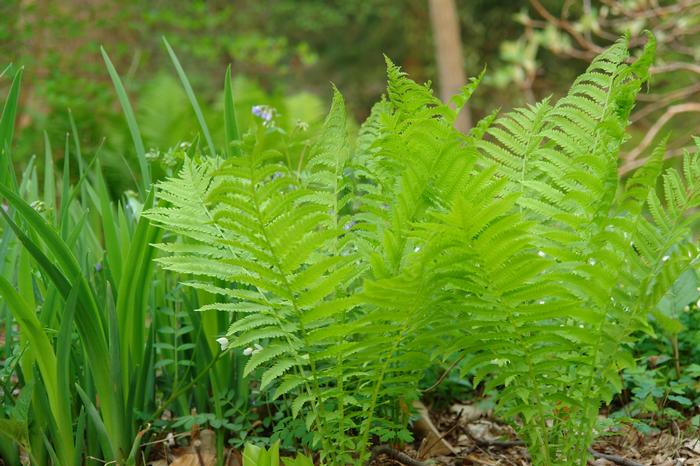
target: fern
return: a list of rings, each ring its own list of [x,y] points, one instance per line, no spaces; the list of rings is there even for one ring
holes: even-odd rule
[[[633,364],[625,346],[633,332],[647,329],[646,314],[696,258],[697,248],[682,245],[688,234],[686,215],[695,205],[696,167],[691,156],[685,163],[685,184],[674,170],[664,173],[665,206],[655,194],[655,183],[661,167],[660,150],[627,185],[627,191],[618,200],[617,156],[634,98],[647,74],[654,43],[652,37],[639,62],[628,66],[626,40],[621,40],[596,59],[585,74],[577,79],[568,95],[552,106],[547,101],[497,119],[487,133],[490,139],[479,144],[504,182],[497,200],[516,195],[515,210],[488,208],[491,219],[470,199],[464,200],[429,231],[442,239],[444,288],[454,290],[447,311],[460,313],[465,324],[462,350],[473,356],[465,369],[475,368],[476,381],[487,379],[487,387],[500,387],[499,401],[506,414],[520,418],[522,436],[527,439],[533,459],[540,464],[585,464],[599,407],[621,388],[618,371]],[[469,258],[470,265],[455,264],[455,257]],[[641,214],[645,202],[653,221]],[[491,223],[480,223],[483,216]]]
[[[662,172],[663,144],[623,188],[617,174],[617,159],[636,94],[648,76],[654,45],[652,36],[638,60],[630,64],[626,38],[601,54],[558,103],[548,100],[501,116],[489,115],[465,136],[453,128],[456,111],[438,100],[428,86],[415,83],[387,58],[388,96],[376,105],[353,145],[348,134],[343,98],[335,89],[330,114],[308,152],[289,154],[300,147],[274,128],[259,126],[242,138],[240,155],[227,159],[187,160],[178,177],[160,183],[161,206],[146,213],[155,223],[177,234],[181,239],[158,246],[168,254],[158,260],[167,268],[193,277],[190,285],[221,296],[220,302],[202,307],[237,314],[227,336],[231,348],[244,348],[249,357],[244,373],[260,375],[261,388],[292,399],[292,416],[302,413],[326,464],[364,463],[372,435],[403,437],[406,415],[401,409],[417,396],[420,376],[433,359],[465,354],[464,374],[473,373],[476,381],[499,391],[499,407],[521,433],[536,464],[586,464],[599,407],[621,389],[619,371],[634,364],[627,350],[635,332],[648,331],[646,316],[684,272],[698,263],[698,249],[689,239],[700,200],[700,155],[687,155],[681,173],[672,169]],[[458,109],[473,93],[481,77],[474,78],[452,102]]]

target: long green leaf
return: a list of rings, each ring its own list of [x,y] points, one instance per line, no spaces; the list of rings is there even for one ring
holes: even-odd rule
[[[127,258],[123,265],[124,270],[129,270],[129,274],[124,276],[120,282],[117,295],[116,312],[119,323],[119,328],[130,330],[121,334],[121,356],[123,367],[132,368],[128,361],[133,361],[134,371],[142,362],[147,337],[145,331],[145,316],[146,300],[150,287],[150,277],[154,262],[152,259],[155,252],[150,244],[156,242],[161,230],[152,226],[148,218],[143,215],[139,218],[137,226],[130,243]],[[144,205],[144,209],[150,208],[153,204],[155,193],[151,190]],[[134,375],[130,369],[123,372],[124,386],[128,386],[128,378]]]
[[[23,68],[20,68],[15,75],[10,88],[0,119],[0,171],[0,184],[9,185],[16,190],[16,181],[14,177],[14,170],[10,154],[10,147],[14,132],[15,121],[19,103],[19,97]]]
[[[194,111],[208,145],[211,156],[215,156],[216,152],[215,147],[201,109],[193,90],[185,73],[175,53],[165,37],[163,37],[162,40],[175,67],[178,75],[181,81],[189,101]]]
[[[21,327],[34,353],[49,401],[49,405],[60,435],[59,446],[59,454],[65,464],[69,464],[73,457],[72,418],[70,414],[70,401],[61,397],[62,392],[59,388],[57,369],[57,358],[50,341],[43,329],[34,311],[4,277],[0,276],[0,293],[6,301],[10,310]]]
[[[143,197],[149,190],[151,183],[150,167],[146,158],[145,149],[133,110],[121,80],[115,68],[103,47],[101,47],[101,53],[105,62],[107,69],[116,91],[121,106],[124,113],[136,152],[140,168],[142,179],[142,183],[139,184],[139,191]]]
[[[225,79],[224,106],[225,134],[225,147],[227,156],[240,156],[240,149],[238,145],[231,145],[240,139],[240,135],[236,115],[232,90],[231,75],[231,65],[229,65],[226,72]]]
[[[99,442],[105,456],[109,458],[115,458],[115,448],[112,441],[112,437],[109,435],[100,415],[90,398],[80,386],[76,384],[75,387],[86,409],[89,418],[95,428]]]
[[[44,147],[45,151],[44,166],[44,187],[43,191],[44,198],[44,202],[47,208],[55,218],[56,195],[54,173],[54,163],[51,145],[47,132],[44,130]]]
[[[109,370],[109,365],[104,363],[110,358],[104,328],[103,316],[98,309],[94,294],[83,274],[77,261],[66,244],[49,224],[30,206],[8,188],[0,185],[0,195],[4,196],[10,205],[15,208],[29,226],[44,242],[63,272],[42,252],[40,247],[24,234],[4,210],[0,211],[17,236],[54,283],[65,299],[67,299],[73,286],[78,288],[78,311],[76,315],[76,322],[84,345],[89,348],[88,357],[95,383],[101,402],[101,407],[110,435],[113,439],[121,438],[124,432],[124,412],[119,410],[112,392]],[[116,451],[121,455],[126,455],[126,445],[119,444]]]
[[[113,279],[118,290],[122,274],[122,261],[121,246],[117,232],[118,225],[115,221],[109,194],[108,189],[103,176],[101,167],[99,163],[95,171],[96,177],[95,187],[97,191],[100,211],[104,238],[104,243],[107,253],[107,258]]]

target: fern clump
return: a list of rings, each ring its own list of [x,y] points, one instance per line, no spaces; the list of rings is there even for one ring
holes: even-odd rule
[[[246,374],[259,373],[261,386],[275,397],[290,396],[292,416],[303,415],[326,464],[364,463],[371,439],[408,439],[406,406],[418,396],[418,380],[431,361],[461,353],[466,358],[462,371],[499,392],[499,406],[525,439],[536,464],[586,464],[599,407],[621,389],[619,371],[634,364],[626,348],[636,331],[648,331],[646,316],[679,276],[697,262],[698,248],[688,240],[693,209],[700,203],[700,160],[697,154],[686,156],[682,175],[672,168],[662,173],[663,147],[623,186],[617,175],[618,151],[626,139],[627,119],[654,55],[652,37],[639,58],[631,65],[625,38],[599,56],[559,102],[546,101],[500,116],[490,115],[464,136],[453,128],[456,115],[478,85],[477,77],[452,100],[457,110],[437,100],[429,87],[416,84],[388,59],[388,90],[351,142],[342,96],[335,90],[331,110],[318,137],[311,144],[295,144],[277,128],[261,125],[245,135],[228,158],[187,159],[179,175],[159,184],[161,204],[145,214],[155,223],[176,234],[177,240],[157,245],[167,254],[159,260],[166,268],[191,276],[190,285],[221,297],[200,310],[232,312],[237,318],[225,337],[231,348],[247,349]],[[656,194],[660,177],[663,195]]]

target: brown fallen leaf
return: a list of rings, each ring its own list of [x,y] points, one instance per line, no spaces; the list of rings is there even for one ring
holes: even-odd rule
[[[158,459],[160,460],[151,461],[147,463],[147,466],[168,466],[168,464],[166,460],[164,459]]]
[[[488,417],[491,411],[484,410],[473,404],[468,404],[454,403],[450,408],[450,412],[456,416],[459,415],[460,421],[464,424],[466,424],[476,420],[482,417]]]
[[[691,439],[684,442],[683,447],[691,452],[696,454],[700,454],[700,439],[695,438],[697,439]]]
[[[431,420],[428,410],[423,403],[419,401],[414,401],[413,406],[420,417],[414,424],[414,430],[421,434],[423,438],[418,452],[419,458],[431,458],[444,455],[457,454],[457,450],[448,442],[443,437]]]
[[[180,455],[176,456],[170,466],[215,466],[216,460],[215,433],[212,430],[206,429],[198,432],[198,438],[192,440],[191,445],[185,449]]]

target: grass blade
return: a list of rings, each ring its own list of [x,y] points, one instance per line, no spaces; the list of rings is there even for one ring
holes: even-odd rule
[[[69,401],[61,398],[61,392],[58,387],[57,358],[50,341],[43,329],[34,311],[4,277],[0,276],[0,293],[7,303],[9,308],[20,325],[34,353],[49,401],[49,407],[56,423],[60,438],[59,442],[60,448],[59,452],[64,464],[69,464],[73,457],[72,418],[70,414]]]
[[[122,263],[121,246],[117,232],[117,224],[114,217],[108,189],[103,176],[101,167],[99,163],[95,171],[96,177],[95,187],[99,198],[99,208],[103,231],[105,248],[107,252],[107,260],[115,285],[118,290],[122,274]]]
[[[65,274],[43,253],[39,245],[28,238],[4,210],[0,211],[16,235],[51,279],[66,300],[74,287],[78,288],[78,307],[76,315],[76,322],[83,344],[90,349],[88,353],[89,363],[101,402],[101,409],[106,420],[111,438],[121,439],[125,432],[123,422],[124,411],[119,411],[117,401],[113,396],[109,368],[104,362],[109,360],[109,353],[104,331],[104,318],[97,305],[94,294],[82,272],[78,263],[67,245],[56,232],[34,209],[6,187],[0,184],[0,195],[4,196],[8,202],[22,217],[26,223],[43,241]],[[125,446],[119,443],[116,452],[121,455],[126,454]]]
[[[15,75],[10,88],[0,119],[0,170],[0,184],[11,186],[16,191],[16,181],[14,175],[14,169],[10,155],[11,154],[10,147],[14,132],[15,121],[17,113],[23,68],[20,68]]]
[[[54,163],[50,141],[47,133],[45,130],[43,134],[44,136],[45,159],[44,166],[44,203],[51,213],[52,217],[55,218],[56,196],[54,173]]]
[[[231,77],[231,65],[229,65],[226,72],[225,79],[224,106],[225,134],[225,147],[227,156],[240,156],[240,148],[236,145],[231,144],[240,139],[240,135],[236,115],[232,90]]]
[[[142,181],[138,186],[140,194],[144,196],[149,190],[151,183],[150,167],[146,158],[145,149],[132,107],[130,103],[124,87],[117,72],[103,47],[100,49],[109,74],[114,86],[121,106],[124,113],[136,152],[141,173]]]
[[[139,220],[128,250],[128,255],[123,265],[123,270],[129,270],[129,274],[124,276],[120,282],[117,295],[116,312],[119,322],[119,328],[130,329],[122,334],[121,346],[123,367],[130,367],[129,360],[133,360],[135,365],[142,363],[147,336],[145,332],[145,317],[146,301],[150,287],[150,279],[154,264],[153,257],[156,251],[150,244],[158,241],[161,230],[152,226],[149,219],[142,215]],[[151,191],[144,205],[144,209],[150,208],[153,204],[155,193]],[[128,386],[128,378],[136,375],[127,370],[123,372],[124,386]]]
[[[107,432],[105,425],[96,408],[90,398],[80,386],[76,383],[75,387],[86,409],[87,414],[97,433],[98,440],[102,449],[103,453],[106,458],[114,458],[114,447],[110,436]]]
[[[174,65],[178,75],[181,81],[187,96],[194,111],[208,145],[211,156],[215,156],[216,152],[215,147],[201,109],[187,77],[174,51],[164,36],[162,40]]]

